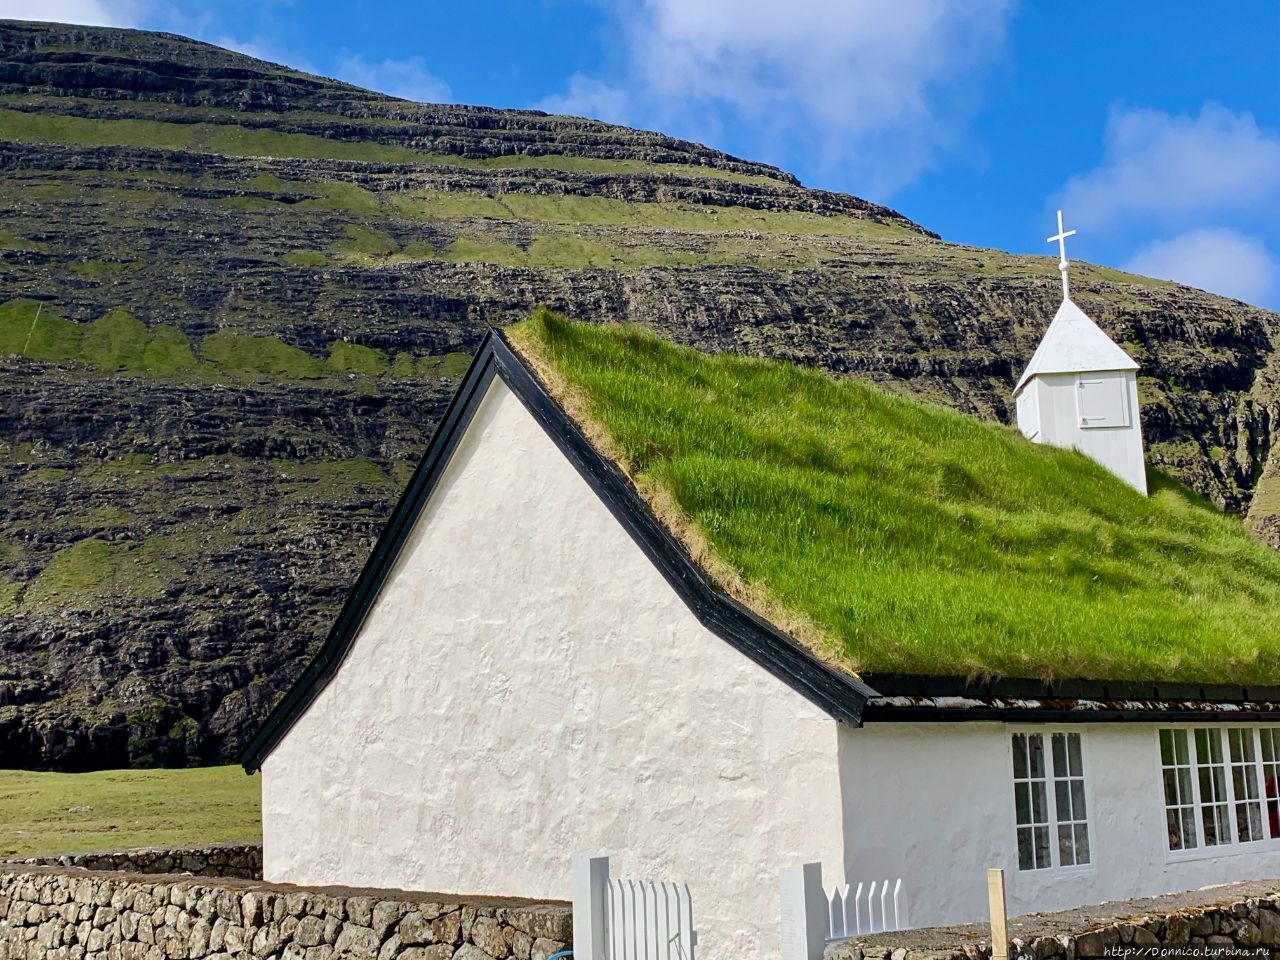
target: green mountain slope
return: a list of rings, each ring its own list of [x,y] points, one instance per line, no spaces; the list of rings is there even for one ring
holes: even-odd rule
[[[587,320],[629,320],[708,351],[773,356],[871,380],[993,420],[1008,420],[1008,391],[1059,302],[1054,262],[947,244],[895,212],[849,196],[805,189],[783,172],[658,134],[533,112],[412,104],[172,36],[103,29],[0,22],[0,639],[0,764],[76,768],[228,759],[327,628],[484,329],[521,319],[540,303]],[[1280,421],[1276,315],[1185,288],[1082,265],[1072,277],[1075,298],[1143,364],[1144,425],[1152,461],[1280,543],[1280,461],[1265,473]]]

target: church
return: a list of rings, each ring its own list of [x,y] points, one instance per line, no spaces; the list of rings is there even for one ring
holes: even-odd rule
[[[902,877],[915,927],[983,918],[986,868],[1003,866],[1013,915],[1280,874],[1280,603],[1280,559],[1166,481],[1148,497],[1134,362],[1070,298],[1062,249],[1063,303],[1016,388],[1019,433],[778,363],[704,357],[622,328],[585,328],[544,314],[486,339],[325,643],[243,753],[246,770],[261,770],[265,880],[567,899],[571,853],[607,853],[617,873],[689,884],[700,955],[719,960],[778,955],[778,874],[797,863],[820,862],[828,885]],[[1043,532],[1064,503],[1081,512],[1056,549]],[[892,551],[937,529],[944,532],[885,573]],[[861,430],[876,420],[864,443],[832,447],[837,429]],[[1052,556],[1025,558],[1003,541],[1021,535]],[[1150,543],[1168,567],[1142,561]],[[1050,505],[1026,511],[1019,496]]]

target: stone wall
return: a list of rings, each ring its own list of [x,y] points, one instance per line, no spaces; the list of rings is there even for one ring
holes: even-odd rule
[[[0,869],[9,866],[46,866],[79,867],[97,871],[123,871],[131,873],[152,874],[186,873],[200,876],[262,879],[262,844],[221,844],[202,847],[172,850],[152,848],[106,853],[61,855],[53,857],[0,860]]]
[[[229,879],[160,878],[46,867],[17,868],[0,866],[0,960],[228,960],[239,957],[261,960],[486,960],[547,960],[571,941],[572,911],[567,903],[449,897],[429,894],[335,888],[309,889]]]
[[[1207,957],[1228,960],[1256,957],[1280,960],[1280,898],[1252,897],[1241,900],[1175,911],[1167,914],[1140,916],[1095,927],[1082,933],[1013,937],[1009,947],[1009,960],[1079,960],[1108,957]],[[918,945],[912,945],[914,930],[896,934],[854,939],[827,946],[824,960],[991,960],[990,942],[968,943],[945,950],[925,936],[917,938]]]

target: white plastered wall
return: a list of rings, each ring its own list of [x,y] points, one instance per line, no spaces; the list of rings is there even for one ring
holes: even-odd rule
[[[701,626],[515,396],[495,379],[338,674],[262,764],[266,879],[303,884],[348,884],[458,893],[568,898],[568,856],[579,849],[609,854],[614,876],[682,881],[691,887],[701,955],[712,960],[775,956],[778,950],[778,872],[796,862],[822,860],[830,882],[839,879],[842,845],[836,722]]]
[[[845,799],[846,875],[850,883],[902,876],[909,894],[912,926],[982,920],[987,912],[985,869],[1004,867],[1010,915],[1193,889],[1212,884],[1280,875],[1280,841],[1246,853],[1237,845],[1229,854],[1188,859],[1168,852],[1156,725],[1135,723],[1077,724],[1055,728],[976,723],[869,724],[860,729],[840,728],[840,750]],[[1013,731],[1054,729],[1081,733],[1093,865],[1083,869],[1018,871],[1010,736]]]
[[[1083,429],[1080,424],[1077,396],[1079,373],[1042,374],[1035,377],[1025,386],[1023,392],[1037,391],[1034,423],[1040,434],[1033,439],[1053,446],[1078,449],[1139,490],[1146,492],[1144,453],[1135,374],[1131,371],[1115,371],[1124,381],[1125,401],[1128,407],[1129,427]],[[1024,423],[1023,404],[1019,404],[1019,428],[1027,436],[1032,422]]]

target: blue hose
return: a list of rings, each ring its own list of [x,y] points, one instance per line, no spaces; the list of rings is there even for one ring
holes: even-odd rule
[[[567,949],[555,953],[548,957],[547,960],[558,960],[561,958],[573,955],[573,950]]]

